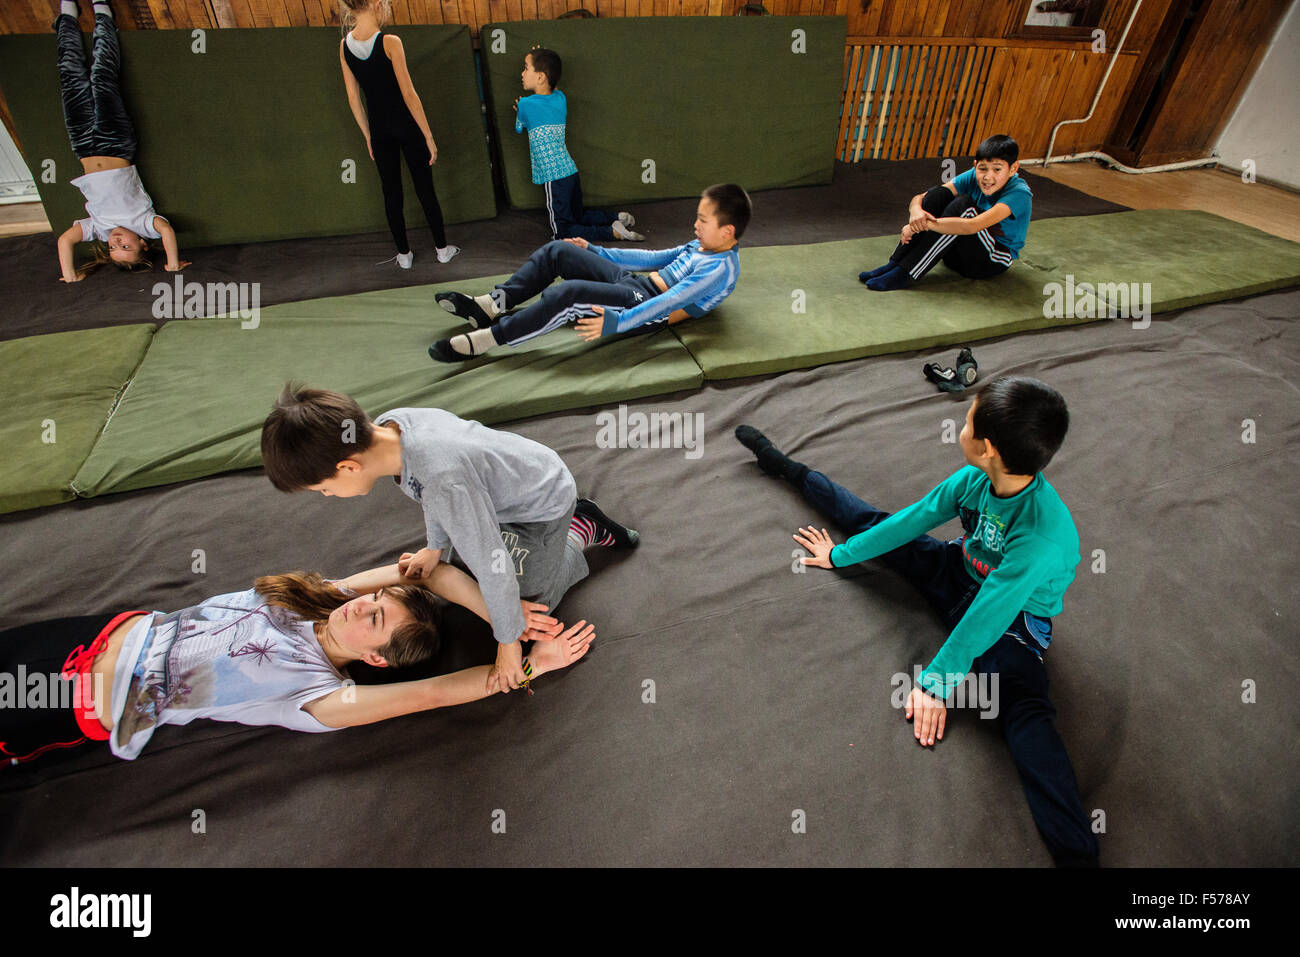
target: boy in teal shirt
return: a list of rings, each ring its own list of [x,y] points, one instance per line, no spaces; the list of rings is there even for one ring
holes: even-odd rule
[[[886,291],[909,287],[940,261],[962,276],[974,279],[988,279],[1004,273],[1018,257],[1025,244],[1032,208],[1032,191],[1019,174],[1018,145],[1010,136],[998,134],[980,142],[973,167],[948,182],[911,198],[907,223],[902,227],[899,244],[886,264],[859,274],[859,279],[871,290]]]
[[[644,236],[629,229],[636,221],[627,211],[612,214],[602,210],[584,208],[578,170],[566,147],[567,99],[559,87],[562,65],[559,54],[539,46],[526,55],[521,80],[524,90],[533,95],[516,99],[514,106],[517,113],[515,133],[528,133],[533,183],[543,187],[553,239],[580,238],[596,242],[612,240],[642,241]]]
[[[914,720],[914,736],[924,746],[941,739],[946,721],[945,701],[969,673],[998,676],[997,717],[1019,772],[1034,821],[1058,866],[1096,866],[1099,849],[1081,802],[1072,766],[1056,729],[1043,658],[1052,636],[1051,617],[1058,614],[1080,558],[1078,535],[1068,510],[1041,472],[1058,449],[1069,426],[1065,400],[1049,386],[1030,378],[998,378],[985,387],[970,406],[960,440],[967,464],[919,501],[893,515],[877,510],[823,475],[787,458],[756,428],[739,426],[736,437],[754,452],[763,471],[789,480],[826,516],[853,535],[843,544],[835,546],[825,529],[803,528],[793,538],[812,554],[802,563],[823,568],[843,567],[877,557],[911,582],[939,610],[951,630],[948,639],[922,673],[906,704],[906,718]],[[923,533],[958,517],[966,534],[946,544]]]

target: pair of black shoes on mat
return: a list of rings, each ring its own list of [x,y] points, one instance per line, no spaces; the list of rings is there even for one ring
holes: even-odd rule
[[[626,549],[635,548],[639,543],[640,537],[639,532],[614,521],[607,516],[593,500],[582,498],[578,498],[575,508],[575,514],[587,519],[595,524],[598,532],[608,533],[613,539],[613,547]],[[598,539],[604,536],[597,534]]]
[[[465,320],[475,329],[487,328],[496,324],[504,313],[499,313],[496,318],[490,318],[480,305],[471,297],[461,293],[452,291],[435,294],[435,302],[443,309],[449,313]]]
[[[809,470],[807,466],[791,459],[783,453],[759,430],[749,425],[740,425],[735,430],[736,438],[755,454],[760,468],[767,474],[783,478],[797,485],[801,483]]]
[[[475,330],[489,328],[502,318],[505,313],[500,313],[496,318],[490,318],[485,311],[472,297],[455,291],[435,294],[435,303],[449,313],[465,320]],[[429,355],[436,361],[447,363],[465,362],[478,356],[460,353],[453,348],[450,337],[438,340],[429,348]]]

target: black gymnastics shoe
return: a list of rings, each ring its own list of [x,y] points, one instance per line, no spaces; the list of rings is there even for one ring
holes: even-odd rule
[[[614,538],[614,547],[627,549],[634,548],[639,544],[639,532],[616,522],[609,518],[592,500],[581,498],[576,501],[575,514],[594,522],[598,527],[598,531],[608,532]]]
[[[430,346],[428,351],[431,358],[438,362],[451,363],[464,362],[477,357],[458,353],[450,344],[450,339],[440,339]]]
[[[735,430],[736,438],[755,454],[761,470],[771,476],[783,478],[796,483],[800,481],[807,470],[802,464],[790,459],[783,453],[759,430],[749,425],[740,425]]]
[[[444,310],[467,321],[475,329],[486,328],[492,325],[492,320],[473,298],[455,291],[435,294],[435,302]]]

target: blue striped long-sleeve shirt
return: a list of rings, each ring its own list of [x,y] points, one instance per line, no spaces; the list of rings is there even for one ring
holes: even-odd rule
[[[641,272],[656,270],[668,287],[667,291],[631,308],[605,307],[602,335],[622,333],[643,325],[665,321],[672,312],[681,309],[693,317],[703,316],[722,302],[734,289],[739,277],[738,245],[723,252],[703,252],[697,239],[684,245],[667,250],[610,249],[590,244],[591,251],[625,269]]]

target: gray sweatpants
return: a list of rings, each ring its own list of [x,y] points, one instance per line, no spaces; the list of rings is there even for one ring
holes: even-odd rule
[[[568,535],[573,515],[573,505],[559,518],[545,523],[514,523],[501,526],[502,539],[514,567],[521,598],[543,604],[553,613],[568,590],[589,575],[589,568],[582,550],[570,541]],[[454,560],[454,550],[445,560]]]

